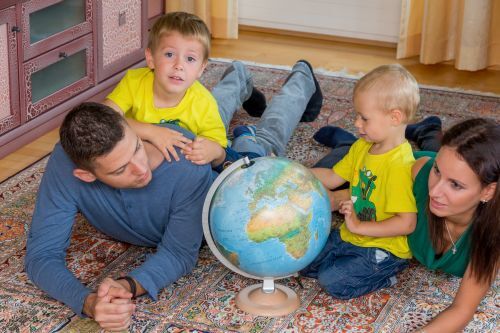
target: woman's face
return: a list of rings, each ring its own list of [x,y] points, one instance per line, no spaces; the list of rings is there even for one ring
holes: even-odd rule
[[[434,166],[430,173],[428,182],[429,190],[429,207],[431,212],[437,216],[466,223],[470,222],[475,211],[481,200],[487,199],[487,187],[483,188],[478,177],[465,161],[459,156],[453,148],[444,146],[440,150],[436,157]]]

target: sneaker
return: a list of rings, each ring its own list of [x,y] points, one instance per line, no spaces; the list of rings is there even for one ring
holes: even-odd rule
[[[236,127],[235,127],[233,131],[233,138],[235,139],[241,136],[251,136],[255,137],[256,133],[256,127],[252,125],[241,125]]]
[[[308,61],[304,60],[299,60],[297,63],[301,62],[307,65],[311,71],[316,89],[314,93],[311,97],[308,103],[300,121],[303,122],[311,122],[315,120],[319,114],[321,110],[323,102],[323,97],[321,89],[319,83],[315,77],[313,69],[311,65]]]
[[[405,132],[405,136],[408,140],[413,141],[417,141],[418,136],[419,134],[422,130],[423,129],[427,127],[436,128],[441,128],[442,124],[440,118],[436,116],[430,116],[419,122],[414,124],[407,125]]]
[[[326,126],[321,128],[313,135],[313,139],[319,143],[332,148],[337,148],[338,146],[352,144],[357,139],[354,135],[347,131],[339,127],[333,126]]]
[[[254,86],[251,95],[242,105],[243,109],[252,117],[261,117],[265,110],[267,106],[266,99],[265,95],[260,91],[256,88]]]

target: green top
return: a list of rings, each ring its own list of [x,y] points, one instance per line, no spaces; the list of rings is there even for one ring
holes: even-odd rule
[[[417,221],[417,225],[415,231],[408,236],[408,242],[413,255],[417,260],[428,268],[434,270],[439,270],[457,276],[462,277],[467,267],[470,257],[470,243],[471,227],[468,228],[455,243],[457,252],[454,255],[451,248],[440,256],[436,257],[436,253],[432,245],[432,242],[429,236],[429,232],[427,215],[428,197],[428,179],[434,163],[434,154],[431,159],[423,166],[416,177],[413,188],[418,210]]]

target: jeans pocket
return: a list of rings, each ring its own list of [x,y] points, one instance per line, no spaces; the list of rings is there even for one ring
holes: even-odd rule
[[[375,260],[376,264],[379,264],[388,259],[390,255],[387,252],[380,249],[375,249]]]

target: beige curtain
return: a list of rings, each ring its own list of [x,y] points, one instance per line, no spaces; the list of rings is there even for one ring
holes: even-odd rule
[[[402,7],[400,37],[397,49],[397,59],[420,55],[420,62],[426,64],[433,64],[453,60],[457,69],[475,71],[491,66],[500,65],[500,0],[402,0]]]
[[[238,0],[166,0],[166,12],[179,11],[183,11],[196,14],[198,16],[203,19],[208,26],[214,38],[238,39]]]

